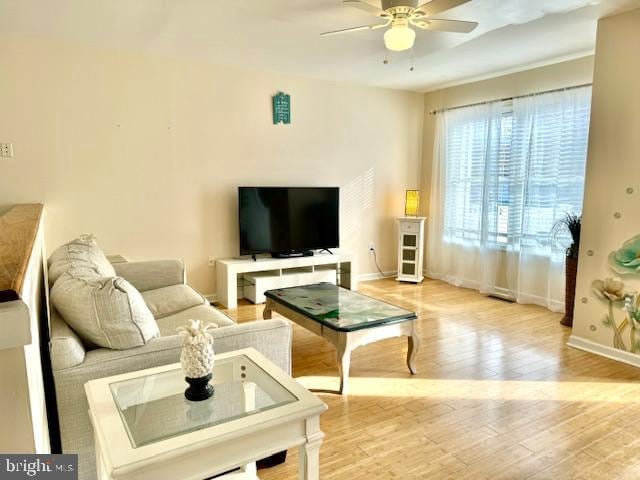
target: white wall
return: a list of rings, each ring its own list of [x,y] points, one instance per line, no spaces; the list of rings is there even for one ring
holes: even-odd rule
[[[238,254],[236,187],[241,184],[342,186],[342,248],[359,253],[359,273],[376,272],[367,251],[368,241],[375,241],[382,269],[395,269],[395,216],[403,213],[404,189],[417,187],[420,166],[423,110],[423,94],[365,87],[127,53],[33,39],[5,36],[0,38],[0,57],[4,59],[0,79],[0,139],[14,144],[15,159],[2,161],[0,181],[0,203],[43,202],[48,212],[46,237],[48,251],[83,232],[93,232],[107,253],[120,253],[132,259],[180,257],[187,262],[191,284],[205,293],[214,292],[215,272],[207,264],[207,257],[230,257]],[[281,89],[292,96],[292,125],[272,125],[271,96]]]
[[[640,274],[621,275],[613,270],[608,259],[611,252],[619,249],[625,241],[640,233],[638,218],[640,201],[640,8],[630,12],[600,20],[598,28],[585,198],[573,333],[570,344],[620,359],[640,366],[640,350],[629,354],[632,336],[640,341],[640,332],[633,332],[627,327],[621,332],[625,349],[614,349],[612,326],[602,323],[608,312],[608,304],[593,293],[592,284],[594,280],[620,276],[625,285],[623,290],[640,292]],[[618,326],[623,324],[626,316],[617,302],[612,310]],[[628,188],[634,189],[630,194]]]

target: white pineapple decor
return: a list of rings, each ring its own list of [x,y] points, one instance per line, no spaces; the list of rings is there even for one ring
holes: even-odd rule
[[[214,364],[214,359],[213,338],[208,331],[218,326],[210,323],[205,324],[199,320],[189,320],[189,325],[178,328],[178,332],[183,338],[183,346],[180,359],[185,378],[190,385],[185,392],[185,395],[188,400],[204,400],[212,396],[214,389],[209,383],[212,377],[212,372]]]

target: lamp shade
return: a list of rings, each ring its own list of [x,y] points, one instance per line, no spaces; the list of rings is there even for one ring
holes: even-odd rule
[[[419,203],[419,190],[406,190],[405,209],[405,216],[410,216],[417,217],[418,213]]]
[[[415,41],[416,35],[415,31],[405,24],[398,24],[387,30],[384,35],[384,40],[386,48],[393,51],[402,51],[407,50],[413,47]]]

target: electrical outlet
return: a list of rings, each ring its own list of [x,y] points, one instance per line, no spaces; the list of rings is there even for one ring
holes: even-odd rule
[[[209,256],[208,259],[208,265],[211,267],[215,266],[215,257],[213,256]]]
[[[375,246],[374,242],[369,242],[369,251],[375,251]]]
[[[11,143],[1,143],[0,146],[0,157],[5,158],[13,158],[13,148]]]

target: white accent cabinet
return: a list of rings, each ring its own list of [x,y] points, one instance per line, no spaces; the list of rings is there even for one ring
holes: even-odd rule
[[[424,278],[422,273],[423,265],[425,226],[426,217],[404,217],[398,219],[398,274],[396,280],[401,281],[420,283]]]

